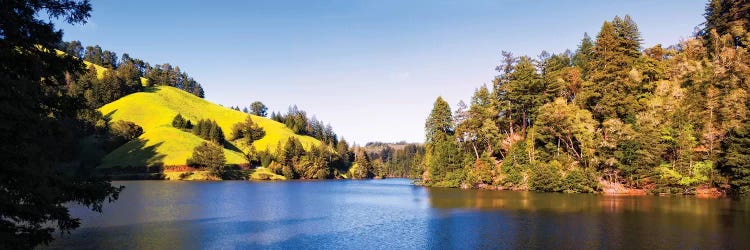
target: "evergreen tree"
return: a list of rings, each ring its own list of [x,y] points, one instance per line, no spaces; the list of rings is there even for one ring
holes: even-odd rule
[[[219,144],[223,144],[225,139],[224,134],[220,126],[214,121],[209,121],[209,130],[208,139]]]
[[[510,105],[510,109],[515,113],[516,124],[520,124],[522,129],[524,129],[533,123],[537,111],[540,106],[555,96],[555,93],[548,88],[539,74],[531,59],[527,57],[521,57],[508,78],[508,82],[502,86]]]
[[[233,125],[232,130],[231,140],[236,140],[241,138],[246,140],[244,141],[249,145],[253,143],[253,142],[262,138],[265,136],[265,131],[259,126],[254,122],[250,116],[248,116],[245,121]]]
[[[582,76],[585,80],[587,78],[591,67],[591,62],[593,55],[594,44],[593,42],[587,33],[584,33],[584,36],[579,45],[573,58],[574,65],[580,68]]]
[[[425,142],[428,144],[447,140],[449,136],[452,136],[454,132],[454,127],[452,115],[449,104],[442,99],[442,97],[438,97],[435,102],[432,110],[425,124],[426,138]]]
[[[186,128],[185,123],[185,119],[180,115],[182,114],[178,114],[173,118],[172,125],[173,127],[182,129],[185,128]]]
[[[750,194],[750,122],[745,121],[740,127],[733,129],[727,134],[727,138],[723,141],[721,146],[722,150],[720,156],[721,160],[717,163],[719,168],[726,176],[730,177],[730,184],[733,190],[738,194],[744,196]]]
[[[352,178],[357,179],[364,179],[373,178],[375,174],[374,173],[374,169],[373,165],[370,160],[369,156],[367,154],[363,148],[359,148],[355,150],[355,164],[351,170]]]

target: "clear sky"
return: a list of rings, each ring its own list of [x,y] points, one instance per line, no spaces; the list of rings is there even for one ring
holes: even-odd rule
[[[496,74],[494,67],[500,62],[500,50],[511,50],[514,54],[537,56],[542,49],[554,53],[575,48],[586,31],[594,38],[603,21],[628,14],[638,23],[646,47],[656,44],[672,45],[689,36],[704,20],[702,16],[706,0],[572,1],[410,1],[394,0],[352,1],[193,1],[100,0],[92,2],[93,10],[88,25],[72,27],[64,24],[65,40],[80,40],[85,46],[98,44],[103,48],[158,64],[168,62],[186,71],[204,86],[208,100],[227,106],[248,106],[252,101],[261,100],[273,110],[286,112],[288,106],[294,104],[332,125],[339,135],[361,144],[371,141],[397,141],[422,142],[424,122],[437,96],[443,96],[454,108],[458,101],[469,99],[474,89],[490,82]]]

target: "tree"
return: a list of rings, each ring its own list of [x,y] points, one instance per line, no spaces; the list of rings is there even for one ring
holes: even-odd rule
[[[461,116],[461,121],[456,129],[456,135],[461,142],[471,146],[470,150],[474,152],[477,161],[481,155],[486,151],[491,155],[495,153],[493,148],[500,136],[500,131],[495,122],[498,112],[496,109],[490,93],[485,85],[476,90],[472,98],[471,106],[468,111],[459,113]]]
[[[203,142],[202,144],[194,148],[192,156],[187,161],[187,165],[208,168],[212,174],[219,177],[223,176],[225,171],[225,167],[226,159],[222,147],[217,144],[213,142]]]
[[[143,128],[133,122],[120,120],[110,125],[111,133],[113,136],[121,138],[125,141],[129,141],[137,138],[143,134]]]
[[[261,139],[265,136],[265,131],[252,120],[251,116],[247,116],[244,122],[241,122],[233,125],[232,130],[231,140],[236,140],[241,138],[244,139],[247,144],[250,145],[255,141]]]
[[[299,178],[299,172],[295,170],[295,166],[298,166],[302,159],[305,154],[304,148],[299,140],[295,137],[289,137],[288,141],[283,145],[283,149],[277,150],[277,159],[283,166],[282,170],[282,174],[289,179],[294,179]]]
[[[76,40],[69,42],[63,42],[61,50],[62,50],[70,55],[74,56],[78,58],[82,58],[83,56],[84,49],[80,41]]]
[[[173,118],[172,122],[172,126],[176,128],[182,129],[186,127],[185,124],[186,121],[185,120],[181,115],[182,114],[178,114]]]
[[[442,97],[438,97],[434,103],[432,111],[429,116],[425,124],[426,138],[425,142],[429,144],[430,143],[442,141],[446,140],[448,136],[453,135],[453,127],[454,127],[452,115],[449,104],[442,99]]]
[[[730,177],[730,184],[733,191],[740,195],[745,196],[750,194],[750,122],[744,122],[740,127],[733,129],[728,133],[727,137],[722,143],[721,147],[722,149],[718,166],[721,172]]]
[[[579,45],[573,58],[573,62],[575,66],[579,67],[583,76],[583,78],[587,78],[591,65],[590,65],[593,55],[594,44],[593,42],[587,33],[584,33],[584,36]]]
[[[595,135],[596,123],[592,118],[590,113],[586,110],[581,109],[572,104],[568,104],[563,98],[557,98],[554,102],[546,104],[540,108],[538,119],[535,126],[538,136],[535,142],[546,148],[545,152],[562,152],[581,164],[583,166],[587,166],[593,156],[595,148]],[[550,160],[554,155],[548,155],[545,160]]]
[[[117,53],[108,50],[104,50],[103,54],[102,52],[102,57],[101,66],[112,69],[116,69],[118,65]]]
[[[593,52],[594,57],[591,61],[591,67],[587,82],[583,86],[581,94],[581,105],[592,112],[595,119],[601,122],[609,118],[617,118],[629,123],[634,123],[635,115],[640,109],[638,99],[642,90],[639,82],[631,76],[634,64],[641,55],[640,48],[640,34],[636,25],[628,16],[626,20],[616,17],[611,23],[605,21],[597,37]]]
[[[224,134],[220,126],[214,121],[210,121],[209,124],[209,130],[208,139],[219,144],[223,144],[225,139]]]
[[[256,116],[266,117],[267,115],[267,108],[263,103],[259,101],[256,101],[251,104],[251,114],[258,115]]]
[[[0,175],[0,241],[0,248],[31,248],[53,241],[52,233],[57,229],[64,233],[79,227],[81,221],[71,216],[66,204],[78,203],[101,213],[103,201],[116,199],[122,188],[114,187],[107,181],[93,176],[90,169],[65,167],[59,163],[70,160],[71,152],[65,151],[75,147],[75,140],[70,130],[63,127],[65,119],[75,120],[75,114],[84,108],[79,97],[63,95],[66,73],[80,74],[84,68],[82,62],[72,56],[58,56],[53,49],[61,43],[62,31],[56,29],[50,21],[42,20],[42,16],[52,19],[61,19],[73,25],[85,22],[90,15],[91,5],[86,1],[68,1],[42,0],[38,1],[5,1],[0,8],[0,99],[0,140],[0,155],[3,165]]]
[[[750,22],[747,21],[747,17],[750,12],[750,1],[710,0],[706,6],[704,16],[706,20],[700,34],[706,42],[711,57],[716,57],[719,53],[718,43],[722,40],[721,36],[727,35],[732,46],[747,47],[750,43],[750,37],[747,37],[747,31],[750,31]],[[720,36],[712,35],[713,31]]]
[[[103,64],[103,53],[101,47],[97,45],[93,46],[87,46],[85,50],[84,60],[94,64],[101,65]]]
[[[367,154],[363,148],[359,148],[355,150],[355,158],[354,165],[351,170],[352,178],[357,179],[366,179],[374,177],[374,169],[372,164]]]
[[[535,67],[531,58],[523,56],[519,59],[513,70],[508,77],[508,82],[502,86],[502,90],[506,93],[506,97],[509,102],[511,111],[515,114],[516,124],[521,124],[522,130],[533,124],[538,108],[543,104],[554,98],[555,93],[548,88]]]

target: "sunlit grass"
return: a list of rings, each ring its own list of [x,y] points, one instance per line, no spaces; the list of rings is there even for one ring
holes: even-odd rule
[[[172,119],[179,113],[194,124],[201,119],[211,119],[216,121],[224,132],[226,137],[230,137],[232,125],[245,120],[248,114],[215,104],[173,87],[160,86],[148,89],[144,92],[135,93],[108,104],[99,109],[103,115],[110,117],[112,122],[119,120],[131,121],[143,127],[144,134],[139,137],[141,142],[145,141],[145,147],[152,147],[156,154],[146,155],[135,153],[142,144],[135,141],[130,142],[112,152],[105,157],[100,167],[126,166],[145,162],[149,164],[157,164],[161,162],[165,165],[184,165],[192,153],[193,148],[205,141],[189,132],[182,131],[171,126]],[[268,118],[251,115],[252,119],[267,132],[265,137],[253,143],[257,151],[268,149],[274,153],[278,143],[285,143],[289,137],[297,137],[307,149],[312,145],[320,145],[319,141],[311,137],[296,135],[284,125]],[[227,160],[227,164],[237,164],[246,163],[241,152],[233,151],[228,149],[236,148],[245,153],[250,148],[243,143],[227,142],[225,153]]]

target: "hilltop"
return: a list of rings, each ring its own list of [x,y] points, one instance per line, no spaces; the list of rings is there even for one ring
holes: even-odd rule
[[[278,144],[283,144],[291,137],[297,138],[302,144],[304,148],[308,149],[313,145],[318,146],[322,143],[313,137],[297,135],[283,124],[267,118],[248,114],[218,105],[176,88],[167,86],[150,87],[144,92],[133,93],[101,107],[99,111],[114,122],[120,120],[133,122],[143,128],[144,133],[136,140],[130,141],[106,155],[99,168],[108,168],[117,166],[124,167],[131,166],[135,167],[160,165],[169,166],[175,166],[184,165],[193,152],[193,148],[201,144],[204,140],[189,132],[178,129],[171,126],[172,119],[178,114],[194,122],[203,119],[215,120],[224,131],[230,131],[233,124],[243,121],[249,115],[253,121],[266,131],[266,136],[252,144],[257,149],[275,152]],[[227,160],[227,164],[241,164],[246,163],[243,153],[249,149],[249,145],[238,142],[227,141],[224,146],[224,150]]]

